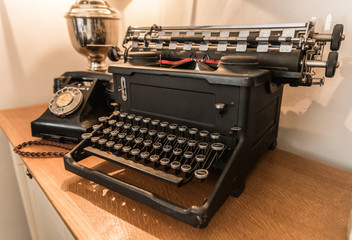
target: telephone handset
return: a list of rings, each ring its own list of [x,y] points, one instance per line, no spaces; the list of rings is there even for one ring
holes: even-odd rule
[[[54,94],[49,103],[48,109],[37,119],[31,123],[32,136],[64,142],[78,142],[82,134],[93,125],[96,124],[99,116],[108,115],[112,110],[111,102],[114,102],[113,91],[113,86],[112,75],[108,74],[92,72],[66,72],[61,76],[54,79]]]

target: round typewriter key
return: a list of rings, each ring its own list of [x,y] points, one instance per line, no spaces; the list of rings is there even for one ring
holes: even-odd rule
[[[92,134],[90,133],[85,133],[81,135],[81,138],[84,140],[90,139],[92,136]]]
[[[170,166],[171,168],[176,170],[180,168],[181,164],[179,161],[175,161],[171,162]]]
[[[188,140],[187,145],[188,143],[188,146],[192,147],[196,146],[197,142],[198,141],[192,140]]]
[[[197,154],[195,157],[196,161],[200,163],[205,161],[205,155],[201,154]]]
[[[104,135],[105,134],[109,134],[111,132],[111,128],[106,128],[104,129],[103,130]]]
[[[163,151],[166,152],[170,152],[172,148],[172,146],[168,145],[164,145],[163,147]]]
[[[133,127],[132,125],[132,130],[133,132],[137,132],[140,128],[138,125],[134,125]]]
[[[97,130],[102,126],[99,124],[94,125],[92,126],[93,130]]]
[[[98,140],[98,144],[102,147],[106,144],[107,140],[107,139],[102,138]]]
[[[155,136],[157,132],[156,130],[149,130],[148,133],[150,136]]]
[[[160,120],[156,119],[152,119],[154,120],[151,120],[151,124],[155,126],[159,124]]]
[[[137,137],[139,138],[135,138],[134,140],[136,144],[140,144],[143,140],[143,138]]]
[[[157,155],[151,155],[150,157],[150,161],[156,163],[154,162],[158,162],[159,158],[159,156]]]
[[[173,153],[176,157],[177,156],[181,155],[182,151],[183,150],[179,148],[175,148],[174,150],[173,148]]]
[[[169,123],[165,121],[164,121],[160,123],[160,126],[164,128],[166,128],[167,127]]]
[[[198,131],[198,129],[196,128],[191,128],[190,127],[189,132],[191,135],[195,135]]]
[[[144,123],[148,124],[151,120],[151,118],[144,118],[143,121]]]
[[[95,137],[91,137],[91,142],[94,143],[99,142],[97,141],[101,138],[97,136]]]
[[[166,137],[166,133],[164,132],[158,132],[157,134],[158,138],[162,139]]]
[[[110,148],[114,146],[115,142],[113,141],[107,141],[106,143],[106,147]]]
[[[124,139],[125,138],[127,134],[125,133],[119,133],[118,136],[119,139]]]
[[[110,134],[112,137],[116,137],[117,136],[119,132],[116,130],[114,130],[110,132]]]
[[[176,136],[172,134],[168,134],[170,135],[167,135],[167,140],[172,141],[174,141],[176,138]]]
[[[146,128],[141,128],[139,129],[140,133],[144,134],[148,132],[148,129]]]
[[[108,121],[108,123],[111,127],[112,126],[116,124],[116,120],[112,119]]]
[[[116,126],[119,127],[123,126],[124,124],[124,122],[123,122],[119,121],[121,122],[116,122]]]
[[[204,179],[208,177],[209,173],[206,169],[197,169],[194,173],[195,177],[199,179]]]
[[[187,139],[183,137],[178,137],[177,140],[178,143],[182,145],[183,144],[185,143]]]
[[[204,130],[203,130],[199,132],[199,135],[202,137],[208,137],[206,136],[210,133],[208,131]]]
[[[220,138],[220,134],[218,133],[211,133],[211,138],[214,140],[218,140]]]
[[[144,140],[143,143],[143,145],[147,147],[151,146],[152,142],[152,140]]]
[[[190,165],[186,164],[185,164],[181,166],[181,171],[185,173],[190,172],[190,171],[192,167]]]
[[[163,166],[165,166],[169,165],[170,161],[168,158],[163,158],[160,160],[160,164]]]
[[[161,143],[157,142],[155,143],[153,143],[153,148],[156,149],[160,149],[162,145]]]
[[[150,155],[149,152],[142,152],[141,151],[140,156],[142,159],[147,159],[149,156]]]
[[[123,129],[130,129],[132,125],[128,123],[127,123],[126,124],[125,123],[123,127],[125,128]]]
[[[208,144],[204,142],[200,142],[198,145],[199,149],[204,150],[208,147]]]
[[[169,128],[172,130],[174,130],[179,126],[177,124],[173,123],[171,124],[169,124]]]
[[[134,138],[134,136],[132,135],[126,135],[126,140],[129,141],[133,140]]]
[[[126,118],[128,114],[126,112],[122,112],[121,114],[120,112],[120,117],[122,118]]]
[[[116,117],[118,117],[120,115],[120,111],[113,111],[113,115]]]
[[[135,114],[130,114],[126,116],[128,117],[127,118],[130,120],[131,120],[135,118]]]
[[[143,118],[142,116],[136,116],[135,119],[136,122],[140,122]]]
[[[140,150],[138,149],[133,149],[129,152],[131,152],[131,155],[136,156],[138,156],[140,154]]]
[[[185,153],[184,151],[184,156],[187,160],[188,159],[192,158],[193,154],[194,153],[190,151],[186,151]]]
[[[224,144],[220,143],[213,143],[212,145],[211,143],[211,148],[215,151],[222,151],[224,148]]]
[[[107,121],[108,119],[108,117],[106,116],[101,116],[103,117],[99,117],[98,120],[100,123],[103,123]]]
[[[185,126],[179,126],[178,129],[180,132],[185,132],[187,129],[187,127]]]
[[[123,144],[115,144],[114,147],[115,150],[121,150],[123,146]]]
[[[131,147],[129,146],[124,146],[123,148],[122,146],[122,151],[125,153],[129,153],[131,149]]]

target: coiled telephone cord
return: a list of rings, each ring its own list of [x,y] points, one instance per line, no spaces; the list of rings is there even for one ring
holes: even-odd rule
[[[20,149],[33,145],[45,145],[57,147],[62,148],[68,150],[72,150],[73,146],[72,146],[65,144],[51,141],[43,140],[34,140],[36,141],[31,141],[25,142],[16,146],[13,150],[13,151],[21,156],[26,157],[36,157],[49,158],[62,157],[66,154],[69,152],[35,152],[23,151]]]

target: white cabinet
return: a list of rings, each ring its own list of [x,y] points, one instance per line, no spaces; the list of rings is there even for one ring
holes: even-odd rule
[[[21,159],[18,155],[12,152],[12,158],[16,174],[16,176],[19,186],[24,207],[31,234],[33,240],[45,240],[49,239],[51,240],[74,239],[74,238],[62,220],[45,195],[34,178],[30,178],[30,176],[27,176],[27,169],[25,165]],[[14,149],[13,148],[10,143],[10,149]]]

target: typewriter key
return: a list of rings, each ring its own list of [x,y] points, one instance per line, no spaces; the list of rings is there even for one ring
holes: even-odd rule
[[[152,135],[152,137],[156,135],[157,131],[155,130],[149,130],[148,133],[151,137]]]
[[[119,114],[120,116],[120,111],[113,111],[113,116],[114,116],[117,121],[118,119]]]
[[[195,145],[196,147],[197,141],[195,140],[188,140],[188,142],[187,143],[190,148],[191,151],[194,151]]]
[[[134,137],[133,135],[126,135],[126,140],[130,142],[131,141],[135,138]]]
[[[167,140],[171,142],[175,140],[176,138],[176,136],[172,134],[168,134],[170,135],[167,135]]]
[[[133,157],[135,157],[136,162],[137,161],[141,159],[139,159],[140,150],[138,149],[132,149],[130,152]]]
[[[111,127],[115,125],[116,124],[116,120],[112,119],[108,121],[109,126]]]
[[[195,177],[199,179],[203,180],[208,177],[209,173],[206,169],[197,169],[194,173]]]
[[[133,126],[129,123],[127,123],[123,125],[123,127],[124,129],[128,130]]]
[[[202,142],[198,144],[199,149],[200,149],[201,154],[204,154],[206,149],[207,149],[208,145],[207,143],[203,142]]]
[[[186,136],[185,135],[185,131],[187,130],[187,127],[185,126],[179,126],[178,129],[182,137]]]
[[[160,160],[160,164],[163,166],[165,166],[169,165],[170,161],[168,158],[163,158]]]
[[[137,125],[133,125],[132,128],[131,128],[134,133],[135,135],[136,133],[136,132],[141,128]]]
[[[98,121],[101,123],[105,123],[108,119],[108,117],[106,116],[102,116],[98,118]]]
[[[161,148],[162,144],[158,142],[154,142],[156,143],[153,143],[153,147],[156,151],[157,150]]]
[[[124,122],[123,122],[119,121],[121,122],[116,122],[116,126],[119,128],[123,126],[124,124]]]
[[[159,139],[164,139],[166,137],[166,133],[164,132],[158,132],[157,135]]]
[[[130,123],[133,124],[133,119],[135,118],[135,114],[129,114],[128,116],[127,114],[127,119],[130,120]]]
[[[218,133],[211,133],[211,139],[213,139],[215,143],[216,142],[218,142],[216,141],[220,138],[220,134]]]
[[[97,124],[92,126],[93,130],[99,130],[102,125],[101,124]]]
[[[173,123],[171,124],[169,124],[169,129],[170,129],[172,134],[175,134],[175,129],[179,126],[177,124]]]
[[[118,150],[118,151],[122,149],[123,145],[124,144],[116,144],[112,147],[116,150]]]
[[[84,140],[90,139],[92,136],[92,134],[90,133],[85,133],[81,135],[81,138]]]
[[[182,146],[186,141],[187,139],[183,137],[179,137],[178,136],[177,141],[181,146],[182,148]]]
[[[151,147],[152,141],[153,140],[146,139],[148,140],[144,140],[143,143],[143,145],[147,148],[145,149],[149,149],[150,145]]]
[[[93,143],[93,147],[97,147],[97,143],[100,138],[101,137],[96,136],[95,137],[91,137],[91,142]]]
[[[121,121],[125,123],[127,115],[129,115],[125,112],[121,112],[123,113],[120,113],[120,119],[123,120]]]
[[[162,131],[165,132],[166,132],[166,127],[167,127],[169,123],[165,121],[164,121],[160,123],[161,128],[162,126]]]
[[[174,150],[173,148],[173,154],[177,156],[181,155],[182,151],[183,150],[179,148],[175,148]]]
[[[193,155],[193,152],[189,151],[185,151],[187,152],[184,152],[184,157],[187,159],[191,159]]]
[[[154,163],[158,162],[159,160],[159,156],[157,155],[151,155],[150,157],[150,161]]]
[[[116,137],[117,136],[119,132],[116,130],[114,130],[110,132],[110,134],[112,137]]]
[[[189,131],[190,136],[191,134],[191,139],[194,140],[196,135],[198,131],[198,129],[196,128],[190,128]]]
[[[113,141],[107,141],[106,144],[105,144],[109,152],[111,152],[111,148],[114,146],[115,142]]]
[[[144,160],[148,159],[149,155],[150,156],[149,152],[141,152],[140,155],[141,159],[145,159]]]
[[[199,132],[199,134],[202,138],[202,141],[205,142],[207,137],[209,133],[208,131],[204,130],[203,130]]]
[[[181,171],[185,173],[191,172],[189,171],[193,168],[190,166],[191,165],[185,164],[181,166]]]
[[[137,137],[139,138],[135,138],[134,140],[136,144],[138,144],[142,143],[143,139],[144,138]]]
[[[179,161],[173,161],[172,163],[171,161],[170,167],[175,170],[178,170],[180,168],[181,164]]]
[[[125,156],[129,157],[129,152],[131,151],[131,147],[129,146],[124,146],[123,148],[122,146],[122,151],[127,155]]]
[[[151,118],[145,118],[143,119],[143,123],[144,123],[146,128],[149,128],[149,124],[151,120]]]
[[[159,124],[160,120],[156,119],[152,120],[151,121],[152,126],[153,125],[155,130],[157,130],[157,125]]]
[[[104,150],[104,147],[107,141],[107,139],[103,138],[102,138],[98,140],[98,144],[100,145],[100,149],[103,150]]]
[[[224,148],[224,144],[220,143],[213,143],[212,145],[211,143],[211,148],[215,151],[222,151]]]
[[[109,135],[111,131],[111,128],[107,128],[103,129],[104,138],[105,136],[107,138]]]
[[[201,154],[197,154],[195,157],[196,161],[200,163],[205,161],[205,155]]]

